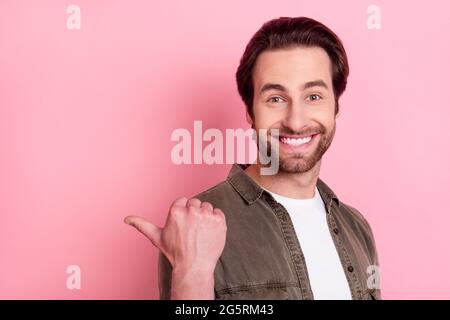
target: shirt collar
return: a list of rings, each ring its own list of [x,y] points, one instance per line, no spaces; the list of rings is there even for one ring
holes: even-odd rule
[[[234,163],[228,175],[227,179],[233,187],[249,205],[253,204],[256,200],[260,198],[264,191],[256,182],[247,175],[244,171],[250,164],[238,164]],[[329,206],[333,200],[334,200],[340,208],[340,201],[336,195],[329,186],[324,183],[320,178],[318,178],[317,187],[323,199],[325,204],[329,207]]]

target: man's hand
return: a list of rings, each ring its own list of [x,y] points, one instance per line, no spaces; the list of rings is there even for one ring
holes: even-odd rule
[[[214,299],[214,269],[225,245],[227,227],[224,213],[207,202],[202,202],[196,198],[188,199],[184,197],[178,199],[171,205],[165,226],[161,229],[143,218],[136,216],[129,216],[125,217],[125,223],[133,226],[148,238],[166,257],[172,265],[172,299]]]

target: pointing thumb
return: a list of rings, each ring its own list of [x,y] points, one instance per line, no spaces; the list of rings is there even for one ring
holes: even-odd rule
[[[145,236],[159,249],[161,249],[161,229],[145,219],[141,217],[137,216],[130,215],[125,218],[124,222],[134,227]]]

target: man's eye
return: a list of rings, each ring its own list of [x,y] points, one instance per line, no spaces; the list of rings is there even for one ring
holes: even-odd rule
[[[320,95],[316,94],[313,94],[309,96],[308,95],[308,99],[311,101],[317,101],[321,99],[322,99]]]
[[[282,102],[282,98],[280,97],[273,97],[269,98],[268,102],[275,103],[277,103]]]

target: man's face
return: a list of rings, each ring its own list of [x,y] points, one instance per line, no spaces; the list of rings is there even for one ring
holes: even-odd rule
[[[257,59],[253,73],[253,85],[254,89],[253,110],[254,116],[253,120],[247,115],[248,121],[254,124],[254,129],[268,129],[269,151],[270,149],[270,141],[275,138],[270,135],[270,128],[279,129],[279,170],[283,172],[298,173],[309,171],[321,158],[331,144],[335,131],[335,101],[332,84],[331,62],[325,50],[318,47],[294,47],[286,49],[267,50],[260,54]]]

